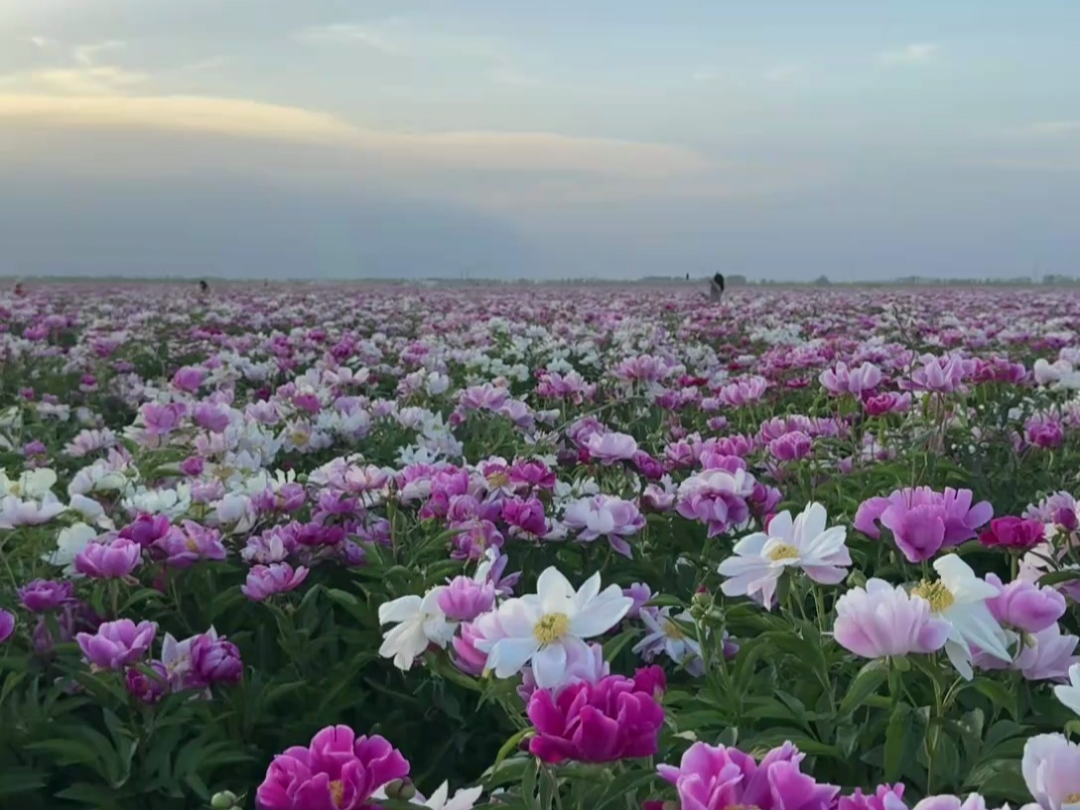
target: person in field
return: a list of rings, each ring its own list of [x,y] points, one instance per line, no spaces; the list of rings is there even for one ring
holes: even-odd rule
[[[204,280],[200,280],[199,284],[200,292],[204,294],[209,291],[209,287],[208,283]]]
[[[721,273],[716,273],[710,281],[709,301],[716,303],[721,301],[725,286],[724,278]]]

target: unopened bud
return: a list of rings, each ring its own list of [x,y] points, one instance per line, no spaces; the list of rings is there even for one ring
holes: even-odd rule
[[[698,590],[693,596],[691,600],[691,606],[707,609],[713,606],[713,598],[712,594],[705,590]]]
[[[211,806],[212,810],[234,810],[234,808],[238,808],[240,800],[238,796],[230,791],[223,791],[214,795],[211,800]]]
[[[386,796],[390,799],[405,801],[411,800],[416,794],[416,790],[410,779],[401,780],[395,780],[389,783],[385,787]]]

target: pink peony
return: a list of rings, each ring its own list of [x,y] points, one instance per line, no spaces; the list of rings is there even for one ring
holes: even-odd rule
[[[325,728],[316,734],[308,748],[296,746],[275,757],[256,793],[257,810],[365,810],[373,806],[367,803],[377,791],[392,781],[406,777],[410,769],[409,763],[387,740],[378,735],[357,737],[351,727],[340,725]]]
[[[658,735],[664,721],[664,711],[654,697],[652,676],[645,678],[640,682],[616,675],[609,675],[595,683],[583,682],[566,686],[556,697],[550,690],[538,690],[530,697],[527,712],[538,733],[529,742],[529,751],[546,763],[560,763],[568,760],[595,763],[650,756],[656,753]]]

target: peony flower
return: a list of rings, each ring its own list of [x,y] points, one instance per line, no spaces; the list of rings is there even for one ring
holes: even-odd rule
[[[861,504],[856,513],[853,527],[876,540],[881,536],[876,521],[891,530],[900,550],[910,562],[919,562],[931,558],[943,547],[950,547],[974,538],[976,529],[990,520],[993,514],[992,506],[986,501],[972,506],[973,495],[970,490],[946,488],[942,495],[926,487],[898,489],[887,498],[871,498]]]
[[[834,624],[833,635],[839,645],[861,657],[872,659],[911,654],[928,654],[943,648],[950,632],[950,623],[932,614],[930,602],[919,596],[913,595],[880,579],[872,578],[867,581],[865,588],[853,588],[840,597],[836,604],[837,617]]]
[[[74,585],[70,582],[58,582],[41,579],[35,579],[18,590],[20,601],[25,608],[35,613],[46,613],[60,608],[74,600]]]
[[[911,592],[929,602],[932,612],[950,623],[950,631],[945,647],[946,655],[963,678],[972,679],[972,648],[976,648],[1002,661],[1011,661],[1012,657],[1007,648],[1008,638],[992,614],[987,602],[999,593],[995,586],[976,577],[972,569],[955,554],[950,554],[935,561],[934,566],[940,577],[938,581],[924,580]]]
[[[646,626],[647,634],[632,648],[633,652],[640,654],[649,662],[663,652],[676,664],[686,665],[691,674],[699,675],[701,671],[701,648],[698,640],[690,636],[672,619],[693,625],[693,617],[687,609],[675,617],[670,617],[671,607],[658,609],[646,608],[640,611],[640,618]]]
[[[755,533],[743,538],[734,547],[734,556],[725,559],[718,568],[719,573],[727,578],[720,588],[726,596],[752,596],[760,593],[766,609],[770,609],[779,578],[790,568],[799,568],[813,581],[825,584],[837,584],[847,575],[844,568],[852,564],[845,542],[846,528],[839,526],[827,528],[827,512],[821,504],[811,503],[793,521],[788,511],[778,514],[768,524],[766,533]]]
[[[606,432],[591,434],[583,444],[590,458],[599,461],[607,467],[618,462],[631,460],[638,451],[638,445],[635,439],[630,435],[616,432]]]
[[[387,740],[378,735],[357,737],[350,727],[340,725],[325,728],[316,734],[308,748],[296,746],[275,757],[256,793],[256,805],[261,810],[361,810],[378,791],[392,781],[406,777],[410,769],[409,763]]]
[[[466,622],[471,621],[481,614],[488,612],[493,608],[495,600],[495,586],[490,581],[480,582],[466,576],[458,576],[439,592],[437,599],[438,606],[449,619]]]
[[[243,665],[238,648],[224,637],[219,637],[215,633],[207,633],[197,637],[190,647],[191,677],[193,684],[201,686],[208,686],[218,683],[236,683],[241,680],[243,673]]]
[[[1021,765],[1022,774],[1027,787],[1033,798],[1036,806],[1042,810],[1077,810],[1080,806],[1080,745],[1070,742],[1063,734],[1041,734],[1029,738],[1025,744]]]
[[[742,469],[731,471],[715,469],[701,472],[687,478],[679,485],[676,503],[676,511],[685,518],[705,523],[708,528],[707,537],[712,537],[725,533],[732,528],[745,525],[750,515],[748,500],[754,495],[756,482],[752,475]]]
[[[567,686],[556,696],[546,689],[537,690],[530,698],[527,713],[537,732],[529,741],[529,751],[543,761],[554,764],[572,760],[580,762],[598,763],[651,756],[657,752],[659,732],[664,722],[664,712],[654,696],[650,678],[642,683],[619,675],[609,675],[595,683],[583,682]]]
[[[149,704],[157,703],[169,690],[168,673],[164,664],[159,661],[150,661],[148,667],[149,673],[137,667],[129,667],[125,673],[125,685],[129,693],[136,697],[144,703]]]
[[[907,810],[907,806],[902,799],[905,788],[903,784],[890,785],[884,784],[877,787],[873,794],[864,794],[860,789],[856,789],[850,796],[843,796],[839,798],[837,810]]]
[[[241,592],[252,601],[263,601],[273,595],[290,591],[295,589],[304,582],[309,572],[306,567],[301,566],[294,569],[289,563],[281,562],[268,565],[256,565],[249,571],[245,585],[241,586]]]
[[[1054,624],[1066,613],[1066,599],[1052,587],[1043,587],[1018,579],[1005,586],[994,573],[987,573],[985,580],[998,589],[999,593],[987,602],[993,616],[1000,624],[1010,626],[1024,632],[1036,633]]]
[[[4,643],[13,635],[16,624],[16,620],[14,614],[4,609],[0,608],[0,643]]]
[[[165,555],[166,564],[175,568],[184,569],[202,560],[222,561],[227,557],[227,551],[221,540],[220,532],[214,529],[208,529],[193,521],[185,520],[181,523],[183,528],[173,527],[162,537],[154,541],[153,547]]]
[[[568,648],[568,657],[565,673],[561,683],[548,689],[556,698],[564,687],[579,683],[596,683],[610,674],[610,664],[605,660],[602,645],[590,643],[583,648],[575,647]],[[537,688],[531,667],[527,666],[522,668],[522,683],[517,689],[518,694],[526,704]]]
[[[590,542],[600,537],[606,537],[612,548],[618,553],[628,558],[632,556],[631,548],[624,538],[640,531],[645,525],[645,520],[634,503],[610,495],[599,494],[571,502],[566,507],[562,522],[570,529],[579,530],[578,540]]]
[[[74,564],[78,572],[92,578],[103,579],[114,579],[129,576],[141,563],[142,548],[136,543],[124,538],[116,538],[110,542],[90,543],[75,557]]]
[[[158,627],[156,623],[145,621],[136,624],[128,618],[101,624],[96,633],[92,634],[83,632],[76,635],[76,640],[88,663],[99,669],[118,670],[141,659],[149,649],[156,635]]]
[[[477,642],[477,648],[488,653],[487,667],[499,678],[511,677],[531,662],[537,685],[545,690],[564,683],[570,651],[577,646],[576,653],[582,654],[586,639],[601,635],[622,620],[634,601],[624,596],[616,584],[600,592],[600,573],[593,574],[576,592],[565,577],[556,568],[550,567],[540,574],[537,584],[537,593],[504,601],[496,611],[497,622],[505,637],[495,640],[485,639]]]
[[[378,653],[383,657],[393,658],[395,666],[406,671],[411,669],[413,662],[432,644],[444,649],[454,636],[456,624],[449,622],[439,605],[440,597],[446,586],[432,588],[424,597],[409,595],[381,604],[378,612],[380,624],[394,623],[398,625],[386,632]]]
[[[800,764],[804,757],[790,742],[767,753],[761,762],[733,747],[712,746],[699,742],[692,745],[684,754],[679,766],[661,765],[658,770],[660,776],[676,787],[682,810],[726,810],[733,807],[754,808],[761,810],[830,810],[839,792],[837,787],[818,783],[811,777],[800,772]]]
[[[1043,523],[1038,520],[1007,516],[991,520],[988,528],[979,534],[979,542],[986,547],[1003,547],[1013,549],[1030,549],[1042,542],[1044,535],[1045,527]]]

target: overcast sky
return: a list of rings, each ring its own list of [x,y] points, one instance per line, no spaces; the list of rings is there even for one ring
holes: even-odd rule
[[[550,0],[0,0],[0,274],[204,274],[260,277],[473,275],[629,277],[722,271],[760,278],[886,278],[900,275],[1003,276],[1041,272],[1080,273],[1080,2],[1073,0]]]

